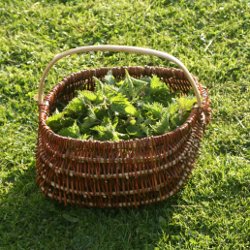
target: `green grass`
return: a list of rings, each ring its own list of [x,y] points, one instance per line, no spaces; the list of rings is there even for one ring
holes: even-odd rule
[[[249,194],[250,180],[250,134],[250,66],[250,6],[248,0],[212,1],[180,1],[162,0],[156,1],[102,0],[77,1],[53,0],[33,1],[3,0],[0,4],[0,198],[0,249],[167,249],[246,249],[250,247],[250,198]],[[44,198],[35,183],[35,150],[37,134],[38,111],[34,97],[37,93],[37,85],[43,69],[55,53],[74,47],[93,44],[120,44],[142,46],[166,51],[181,59],[209,90],[213,111],[213,120],[208,129],[202,144],[201,153],[192,177],[184,188],[172,198],[162,203],[136,209],[90,209],[70,207],[64,207]],[[157,58],[116,53],[93,53],[64,59],[54,67],[48,79],[47,91],[63,77],[72,72],[89,67],[124,65],[153,65],[174,66]]]

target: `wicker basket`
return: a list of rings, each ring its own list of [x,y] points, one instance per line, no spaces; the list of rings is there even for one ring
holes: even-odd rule
[[[38,141],[36,157],[37,177],[37,182],[44,194],[52,199],[68,204],[92,207],[135,207],[164,200],[177,192],[187,179],[192,169],[199,150],[199,146],[205,127],[210,119],[211,110],[207,90],[193,77],[179,60],[169,54],[153,50],[136,47],[104,45],[105,46],[93,46],[81,47],[64,52],[54,57],[45,70],[39,86],[39,122]],[[132,77],[136,77],[156,75],[169,85],[172,90],[179,90],[185,93],[193,87],[197,100],[197,104],[192,110],[190,115],[184,124],[173,131],[163,135],[116,142],[107,142],[74,139],[56,135],[46,124],[46,120],[56,107],[58,102],[68,102],[76,95],[76,90],[83,89],[94,90],[95,86],[93,76],[102,79],[108,71],[112,70],[114,76],[119,79],[124,77],[126,68]],[[82,71],[71,75],[65,78],[51,90],[47,96],[43,99],[44,83],[45,79],[51,67],[61,58],[71,54],[89,51],[115,51],[130,52],[157,56],[174,62],[182,69],[155,67],[125,67],[103,68]]]

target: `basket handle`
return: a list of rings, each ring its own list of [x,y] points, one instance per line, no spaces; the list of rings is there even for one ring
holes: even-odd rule
[[[44,94],[45,78],[46,78],[52,66],[60,59],[69,55],[85,52],[96,51],[105,51],[120,52],[124,52],[142,54],[155,56],[166,59],[173,62],[179,66],[183,71],[185,75],[191,84],[193,88],[197,101],[198,107],[201,107],[202,101],[201,96],[198,90],[196,83],[194,79],[188,70],[182,62],[173,56],[167,53],[151,49],[131,46],[109,45],[99,45],[95,46],[85,46],[79,47],[65,51],[56,55],[49,63],[45,69],[43,73],[39,84],[38,99],[38,104],[43,106],[44,102],[43,96]]]

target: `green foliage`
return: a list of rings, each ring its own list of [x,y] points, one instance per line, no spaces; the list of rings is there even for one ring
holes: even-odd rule
[[[182,121],[186,120],[187,117],[189,113],[186,111],[190,111],[195,103],[196,103],[196,98],[190,96],[188,97],[184,97],[182,96],[176,100],[178,105],[179,110],[178,112],[179,118],[179,122],[177,122],[177,124],[182,122]],[[172,112],[173,114],[173,111]],[[171,115],[171,112],[170,113]]]
[[[153,121],[155,120],[159,120],[162,116],[162,112],[163,114],[166,110],[162,104],[158,102],[155,102],[151,103],[147,102],[140,105],[142,105],[143,112],[145,112],[145,116]]]
[[[171,130],[173,130],[180,124],[184,123],[184,121],[188,118],[189,114],[189,113],[196,102],[196,98],[195,98],[191,96],[187,96],[187,97],[182,96],[180,97],[173,100],[173,101],[168,107],[166,112],[169,114],[169,126]]]
[[[139,138],[152,135],[158,135],[163,134],[175,128],[184,122],[195,101],[195,98],[180,97],[169,92],[169,88],[156,76],[142,80],[131,77],[127,71],[124,81],[117,82],[111,72],[106,75],[103,82],[95,77],[96,84],[95,93],[87,90],[79,91],[78,96],[74,98],[64,109],[61,113],[57,113],[48,118],[47,124],[56,132],[62,135],[71,137],[84,139],[86,138],[98,140],[109,140],[118,141],[121,139],[128,139]],[[74,118],[76,122],[73,124]]]
[[[188,110],[190,111],[195,103],[196,102],[196,98],[192,97],[188,96],[190,97],[183,97],[183,96],[177,99],[178,106],[179,104],[179,109],[182,111]]]
[[[154,135],[158,135],[163,134],[170,130],[170,122],[169,124],[170,117],[169,113],[164,113],[162,117],[156,124],[152,126],[153,133]]]
[[[90,116],[92,115],[85,117],[80,124],[80,130],[81,134],[89,133],[90,128],[93,127],[93,126],[98,124],[99,122],[97,118],[97,116],[93,115],[95,116]]]
[[[124,80],[119,82],[116,84],[119,88],[119,92],[120,92],[126,96],[131,101],[135,103],[135,102],[141,98],[146,95],[146,94],[149,90],[149,85],[151,80],[150,78],[138,79],[130,76],[128,72],[126,70],[125,78]]]
[[[146,125],[140,124],[136,124],[132,125],[133,124],[129,125],[125,128],[125,129],[128,134],[130,137],[131,138],[139,138],[144,137],[148,135],[149,135],[148,130],[145,126]]]
[[[84,90],[80,92],[79,97],[80,99],[84,99],[84,103],[86,104],[86,102],[92,102],[96,101],[97,97],[95,93],[91,91],[87,90]]]
[[[135,116],[137,115],[137,111],[136,109],[131,102],[129,102],[128,98],[122,94],[120,93],[116,93],[114,97],[113,95],[110,99],[110,107],[112,111],[120,115],[121,116],[126,116],[124,117],[131,116]]]
[[[85,107],[84,98],[75,98],[64,108],[63,113],[64,115],[69,116],[75,118],[76,118],[85,114],[87,110],[83,108]]]
[[[160,81],[160,80],[157,76],[153,76],[150,83],[150,88],[149,95],[152,100],[156,102],[158,102],[164,105],[166,107],[174,96],[174,94],[170,92],[170,90],[168,86]]]
[[[76,122],[75,121],[73,125],[69,127],[63,128],[57,133],[62,136],[76,138],[80,137],[80,130]]]
[[[74,123],[74,119],[73,119],[70,117],[65,117],[65,114],[63,113],[57,113],[49,117],[46,122],[49,127],[55,132],[57,132],[63,128],[69,127],[70,126]]]
[[[99,140],[105,141],[106,140],[119,141],[119,137],[123,135],[116,131],[116,128],[118,121],[117,117],[112,123],[111,118],[105,117],[99,126],[98,124],[90,129],[96,132],[97,132],[97,136],[95,138]]]

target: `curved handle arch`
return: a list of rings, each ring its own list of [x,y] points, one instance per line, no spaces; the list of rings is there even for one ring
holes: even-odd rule
[[[79,47],[65,51],[56,55],[49,63],[45,69],[43,73],[39,84],[38,99],[38,104],[40,105],[44,104],[44,100],[43,98],[44,92],[45,80],[50,70],[55,63],[64,57],[74,54],[75,54],[94,51],[101,51],[120,52],[124,52],[140,54],[156,56],[170,61],[173,62],[179,66],[183,71],[185,75],[191,84],[193,88],[197,101],[198,107],[201,107],[202,101],[201,97],[194,79],[188,70],[185,66],[180,60],[173,56],[165,52],[163,52],[151,49],[139,47],[130,46],[110,45],[98,45],[96,46],[85,46]]]

